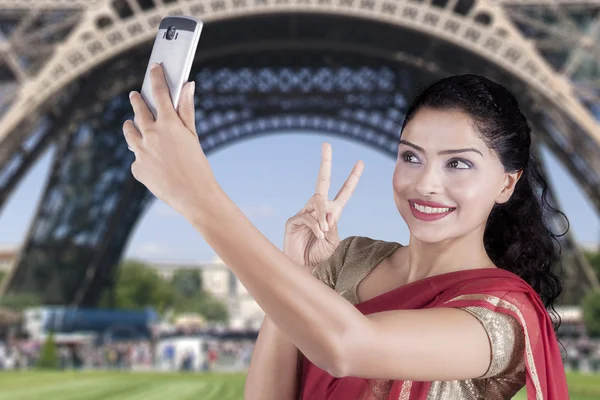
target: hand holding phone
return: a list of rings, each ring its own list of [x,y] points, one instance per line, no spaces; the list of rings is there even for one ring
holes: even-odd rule
[[[140,93],[156,119],[156,104],[152,94],[152,89],[149,71],[152,63],[161,63],[174,108],[177,109],[182,87],[188,80],[203,25],[202,21],[187,16],[170,16],[162,19],[153,46]]]

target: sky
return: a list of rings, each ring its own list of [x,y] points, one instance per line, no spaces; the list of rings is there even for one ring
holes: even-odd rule
[[[357,235],[406,244],[410,235],[394,204],[391,181],[395,162],[391,157],[352,140],[311,132],[297,132],[262,136],[233,144],[209,155],[209,161],[217,180],[224,190],[263,234],[278,247],[282,247],[285,221],[299,210],[314,193],[321,155],[321,145],[325,140],[333,145],[332,182],[329,195],[333,198],[347,177],[356,161],[363,160],[365,165],[364,172],[355,192],[343,212],[339,226],[340,238]],[[125,250],[125,257],[159,262],[204,263],[214,259],[215,253],[187,221],[160,200],[155,200],[145,212],[134,229]],[[18,246],[24,239],[47,178],[53,150],[49,150],[36,163],[13,193],[0,215],[0,247]],[[545,151],[551,181],[558,190],[560,204],[570,220],[572,229],[578,242],[586,244],[597,243],[600,237],[600,219],[582,191],[552,155]]]

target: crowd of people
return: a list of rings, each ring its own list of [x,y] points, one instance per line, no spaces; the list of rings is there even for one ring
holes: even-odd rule
[[[189,339],[196,335],[179,336],[189,341],[183,346],[177,346],[177,336],[167,344],[159,345],[160,341],[138,340],[108,342],[98,345],[86,340],[59,342],[55,345],[59,369],[90,369],[135,370],[188,371],[242,371],[248,368],[254,347],[254,340],[247,339],[219,340],[214,338],[200,342],[196,349]],[[586,334],[582,326],[561,326],[559,336],[566,369],[587,372],[600,372],[600,340],[591,338]],[[0,370],[28,369],[35,368],[44,342],[28,339],[13,339],[6,341],[0,341]]]
[[[189,345],[185,347],[173,345],[161,346],[162,352],[157,344],[149,340],[121,341],[96,345],[92,343],[85,342],[73,343],[57,343],[56,347],[57,367],[61,369],[90,369],[135,370],[188,371],[242,371],[248,367],[254,345],[253,341],[213,340],[204,343],[196,348]],[[14,340],[7,342],[0,342],[0,370],[28,369],[35,368],[42,351],[43,342],[31,340]]]

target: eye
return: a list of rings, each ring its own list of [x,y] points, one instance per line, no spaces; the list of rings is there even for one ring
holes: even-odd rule
[[[405,162],[410,163],[418,163],[419,161],[415,154],[409,151],[402,153],[402,158]]]
[[[466,160],[456,159],[454,159],[449,161],[448,166],[449,168],[456,169],[468,169],[472,168],[472,164]]]

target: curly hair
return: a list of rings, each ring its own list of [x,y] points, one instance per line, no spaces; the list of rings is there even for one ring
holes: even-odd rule
[[[556,234],[550,229],[549,217],[553,214],[560,214],[569,224],[565,215],[550,204],[547,197],[548,185],[540,173],[534,156],[531,151],[531,129],[525,116],[521,111],[516,98],[504,87],[486,78],[475,75],[460,75],[442,79],[425,88],[416,98],[408,110],[402,126],[402,131],[420,108],[460,111],[470,116],[474,127],[488,147],[496,153],[507,172],[523,171],[521,176],[509,201],[503,204],[495,204],[487,221],[484,234],[484,246],[490,259],[499,267],[512,272],[524,279],[538,294],[553,317],[556,330],[560,324],[560,319],[554,308],[554,302],[563,290],[563,284],[556,271],[561,265],[561,246],[557,238],[567,233]]]

